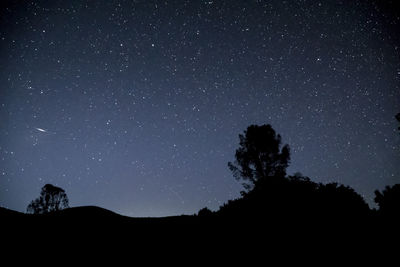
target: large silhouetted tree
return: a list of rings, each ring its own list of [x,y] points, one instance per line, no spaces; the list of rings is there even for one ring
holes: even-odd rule
[[[396,184],[392,186],[386,186],[386,188],[381,192],[377,190],[375,192],[375,202],[378,204],[379,208],[379,212],[383,215],[387,216],[400,218],[400,184]]]
[[[261,180],[270,177],[284,177],[290,160],[290,154],[289,145],[284,145],[281,149],[281,136],[275,132],[271,125],[264,125],[260,126],[256,125],[250,125],[244,133],[239,135],[240,143],[239,142],[240,147],[236,150],[234,163],[230,162],[228,164],[236,179],[244,181],[243,186],[247,189],[249,189]]]
[[[64,209],[69,207],[69,203],[68,198],[65,192],[62,188],[57,187],[50,184],[46,184],[46,185],[42,187],[41,191],[40,196],[29,204],[27,208],[27,213],[39,214],[43,214]]]
[[[370,211],[369,207],[362,197],[350,187],[335,183],[325,184],[317,183],[299,173],[287,177],[286,172],[290,159],[289,145],[281,145],[281,136],[269,125],[256,126],[251,124],[243,134],[239,135],[240,145],[235,154],[235,163],[229,162],[228,165],[237,179],[244,181],[245,188],[250,190],[241,193],[243,197],[228,201],[214,214],[224,216],[247,220],[254,217],[258,221],[281,221],[304,219],[311,221],[312,218],[335,220],[340,220],[346,218],[364,218]]]

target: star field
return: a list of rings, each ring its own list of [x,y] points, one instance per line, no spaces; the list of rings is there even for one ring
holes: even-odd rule
[[[142,1],[41,1],[23,2],[5,1],[1,9],[0,20],[0,205],[23,212],[30,200],[38,196],[41,187],[48,182],[66,189],[71,206],[96,205],[130,216],[162,216],[194,213],[206,206],[214,210],[229,199],[238,198],[241,187],[227,168],[227,162],[233,160],[239,134],[250,124],[271,124],[291,148],[293,158],[288,173],[301,172],[317,182],[339,182],[351,186],[372,205],[374,190],[400,182],[400,141],[394,116],[400,111],[400,68],[399,15],[389,3],[385,5],[372,1]]]

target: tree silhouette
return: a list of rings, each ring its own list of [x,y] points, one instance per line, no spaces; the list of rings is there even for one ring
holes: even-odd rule
[[[325,184],[313,182],[310,178],[299,173],[289,176],[285,175],[290,159],[289,145],[281,145],[281,136],[275,132],[270,125],[257,126],[251,124],[243,134],[239,135],[240,145],[235,154],[235,163],[229,162],[228,165],[236,178],[245,181],[246,192],[242,192],[242,197],[228,202],[220,207],[215,214],[219,216],[244,220],[251,218],[261,222],[301,220],[310,222],[314,219],[320,219],[333,221],[344,220],[350,218],[365,218],[370,212],[369,206],[362,197],[350,187],[336,183]]]
[[[259,181],[268,177],[285,177],[287,168],[290,160],[290,152],[289,147],[286,143],[281,150],[281,136],[275,132],[271,125],[264,125],[260,126],[256,125],[250,125],[245,132],[244,130],[244,135],[240,134],[239,136],[240,142],[240,147],[236,150],[234,163],[230,162],[228,164],[229,167],[236,179],[244,181],[243,185],[246,189],[250,189]]]
[[[396,118],[398,121],[399,123],[400,121],[400,114],[399,112],[396,116]],[[400,130],[400,127],[397,128]]]
[[[40,197],[34,200],[28,205],[27,209],[27,213],[38,214],[43,214],[64,209],[69,207],[69,203],[68,198],[65,192],[62,188],[57,187],[50,184],[46,184],[41,190]]]
[[[388,186],[381,192],[377,190],[375,192],[375,202],[377,203],[379,207],[379,211],[382,215],[391,217],[395,217],[399,218],[400,216],[400,184],[396,184],[392,186],[393,187]]]

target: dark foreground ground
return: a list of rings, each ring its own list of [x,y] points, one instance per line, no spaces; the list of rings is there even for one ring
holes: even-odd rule
[[[283,257],[282,260],[294,260],[293,255],[298,254],[314,257],[323,253],[329,256],[357,255],[357,251],[363,251],[364,257],[370,255],[365,251],[384,251],[388,248],[399,249],[398,222],[383,220],[377,217],[344,219],[322,218],[315,217],[311,218],[248,218],[212,216],[177,216],[158,218],[134,218],[126,217],[98,207],[77,207],[46,215],[30,215],[0,208],[1,231],[2,243],[7,245],[10,251],[28,251],[42,256],[49,252],[68,253],[79,251],[94,251],[98,254],[107,253],[111,251],[128,251],[139,257],[140,253],[153,254],[156,260],[160,251],[168,255],[193,254],[197,257],[206,257],[215,255],[227,257],[231,260],[236,258],[241,259],[248,257],[275,257],[283,253],[293,256]]]

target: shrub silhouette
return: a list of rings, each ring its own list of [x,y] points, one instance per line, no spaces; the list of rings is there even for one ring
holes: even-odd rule
[[[330,183],[325,185],[323,184],[319,184],[318,189],[318,196],[316,200],[319,204],[316,205],[329,212],[338,216],[355,217],[366,215],[370,211],[368,205],[362,197],[361,195],[354,191],[354,189],[348,186],[340,185],[337,183]]]
[[[379,213],[384,216],[400,218],[400,184],[396,184],[392,186],[386,186],[386,188],[381,192],[377,190],[375,192],[375,202],[378,204],[379,208]]]
[[[337,220],[353,217],[354,218],[365,216],[369,213],[369,207],[361,196],[348,186],[340,185],[336,183],[324,184],[312,182],[308,177],[298,176],[280,177],[274,177],[258,182],[251,191],[242,194],[242,198],[232,200],[220,207],[218,214],[225,216],[231,216],[245,218],[254,218],[263,219],[274,218],[275,220],[294,219],[329,218]]]
[[[27,213],[38,214],[43,214],[64,209],[69,207],[69,203],[68,198],[65,192],[62,188],[57,187],[50,184],[46,184],[41,190],[40,197],[34,200],[28,205],[27,209]]]
[[[284,177],[286,173],[286,169],[290,160],[290,150],[288,145],[284,145],[281,150],[281,136],[275,132],[271,125],[264,125],[260,126],[256,125],[250,125],[244,133],[239,135],[240,143],[240,147],[236,150],[234,163],[230,162],[227,165],[232,172],[236,179],[244,181],[243,185],[246,189],[250,189],[260,180],[270,177]]]
[[[213,213],[211,210],[206,207],[204,209],[203,207],[200,211],[199,209],[198,216],[202,216],[206,217],[207,216],[211,216]]]

